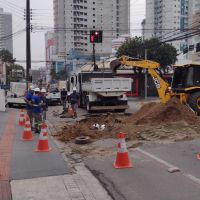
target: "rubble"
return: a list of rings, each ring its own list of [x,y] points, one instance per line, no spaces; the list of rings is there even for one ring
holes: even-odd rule
[[[134,140],[141,141],[151,141],[155,142],[160,141],[173,141],[190,140],[196,138],[200,136],[200,132],[197,131],[200,129],[199,117],[194,114],[187,106],[180,104],[179,100],[173,97],[166,105],[161,103],[148,103],[142,106],[140,110],[134,114],[128,115],[122,115],[115,113],[108,113],[105,115],[97,116],[93,117],[89,117],[73,125],[66,124],[62,127],[62,131],[59,132],[56,137],[63,142],[67,142],[74,141],[76,137],[88,136],[94,141],[100,139],[113,138],[117,138],[117,134],[120,132],[126,133],[126,139],[130,141]]]

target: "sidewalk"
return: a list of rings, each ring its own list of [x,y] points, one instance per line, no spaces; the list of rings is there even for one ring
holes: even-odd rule
[[[38,139],[38,135],[33,134],[35,140],[27,142],[22,141],[21,139],[23,131],[23,127],[19,127],[17,123],[18,121],[17,117],[19,110],[12,110],[5,113],[1,113],[0,120],[0,175],[0,200],[69,200],[103,200],[101,199],[112,200],[98,181],[82,163],[78,163],[71,168],[68,159],[62,154],[57,146],[50,137],[49,140],[49,145],[53,150],[47,153],[42,153],[34,152]]]

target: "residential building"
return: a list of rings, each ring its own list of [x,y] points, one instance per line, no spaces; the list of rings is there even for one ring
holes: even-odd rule
[[[77,0],[54,0],[54,20],[55,36],[56,53],[59,54],[64,52],[66,56],[70,50],[74,50],[82,54],[91,56],[92,52],[92,45],[89,41],[89,34],[90,30],[103,30],[103,43],[99,43],[95,45],[96,50],[96,54],[100,56],[109,56],[112,52],[112,39],[118,38],[119,35],[126,34],[130,34],[130,0]]]
[[[178,53],[182,52],[183,48],[187,46],[188,40],[187,38],[182,40],[172,40],[176,38],[176,37],[184,35],[184,34],[188,27],[188,18],[189,0],[146,0],[146,18],[142,25],[144,29],[144,39],[148,39],[153,37],[157,38],[161,41],[167,41],[173,45],[178,51]]]
[[[189,5],[189,23],[191,28],[190,33],[194,36],[189,38],[188,51],[187,55],[189,60],[196,61],[200,61],[200,32],[198,31],[200,26],[200,1],[198,0],[190,0]]]
[[[4,12],[3,8],[0,8],[0,50],[5,49],[9,51],[9,52],[13,54],[13,40],[11,36],[12,36],[12,14]]]
[[[117,50],[119,49],[122,44],[131,38],[131,36],[127,34],[125,35],[126,34],[122,35],[121,35],[117,38],[112,40],[112,54],[116,54]]]

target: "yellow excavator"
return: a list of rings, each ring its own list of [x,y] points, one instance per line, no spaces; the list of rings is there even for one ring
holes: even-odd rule
[[[200,64],[190,63],[192,64],[181,65],[177,66],[173,66],[174,68],[173,76],[171,85],[166,81],[164,80],[158,71],[159,67],[160,69],[160,64],[154,61],[137,59],[126,56],[121,56],[120,58],[111,62],[111,66],[114,71],[116,71],[117,70],[119,66],[127,66],[145,69],[148,70],[148,71],[152,78],[154,82],[158,92],[161,102],[166,103],[170,100],[170,98],[175,96],[179,97],[181,103],[186,104],[188,104],[193,111],[199,115],[200,115]]]

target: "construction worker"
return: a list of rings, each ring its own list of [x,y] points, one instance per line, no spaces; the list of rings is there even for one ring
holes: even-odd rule
[[[31,127],[33,127],[33,118],[32,109],[32,105],[31,101],[34,91],[34,87],[32,84],[29,88],[29,89],[25,95],[24,101],[25,99],[26,105],[27,115],[28,115],[30,119]]]
[[[70,95],[69,98],[71,105],[74,115],[75,119],[77,116],[77,111],[79,99],[79,93],[77,93],[76,88],[75,86],[73,89],[73,91]]]
[[[32,110],[33,116],[35,123],[35,133],[40,133],[41,126],[42,120],[41,112],[42,114],[41,103],[40,90],[39,88],[35,88],[34,91],[34,95],[33,95],[31,100],[32,106]]]
[[[63,107],[63,112],[66,112],[66,108],[67,98],[67,92],[65,88],[66,87],[63,87],[60,93],[61,97],[61,103]]]
[[[42,121],[45,122],[46,118],[46,113],[48,109],[48,106],[46,98],[46,90],[47,89],[43,88],[41,90],[41,96],[40,94],[41,98],[41,101],[42,105],[41,103],[42,113]]]

